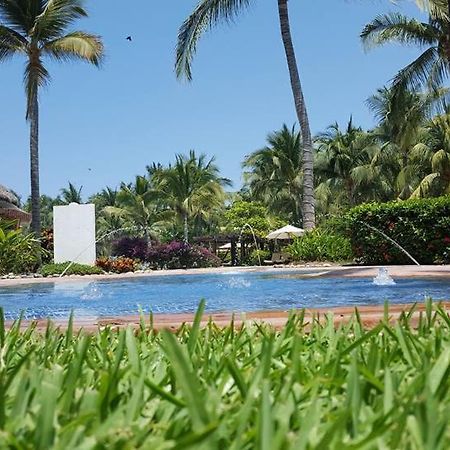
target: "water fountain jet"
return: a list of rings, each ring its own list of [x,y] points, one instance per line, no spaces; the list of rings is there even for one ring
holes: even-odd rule
[[[242,235],[245,228],[249,228],[253,236],[256,252],[258,249],[258,247],[255,233],[254,232],[253,228],[250,224],[246,223],[247,224],[244,224],[240,231],[239,238],[239,242],[241,243],[241,247],[243,245],[242,242]],[[259,252],[257,252],[258,259],[259,263],[259,266],[262,266],[261,258]]]
[[[408,252],[398,243],[383,232],[380,230],[370,225],[365,222],[361,221],[361,223],[373,231],[374,231],[380,234],[386,239],[390,241],[392,243],[404,253],[412,262],[418,266],[420,266],[420,263]]]
[[[391,285],[395,285],[396,283],[389,274],[387,268],[385,267],[380,267],[379,270],[378,274],[373,280],[373,284],[383,286]]]

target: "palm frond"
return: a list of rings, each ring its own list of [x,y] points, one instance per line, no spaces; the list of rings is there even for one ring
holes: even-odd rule
[[[430,16],[435,18],[444,20],[448,20],[449,16],[448,0],[416,0],[416,3],[421,10],[429,12]]]
[[[179,29],[177,46],[176,51],[176,62],[175,67],[177,78],[186,77],[189,82],[192,78],[192,72],[191,65],[197,49],[197,44],[203,33],[217,25],[221,22],[232,22],[241,11],[249,6],[251,0],[201,0],[196,7],[194,11],[185,21]]]
[[[25,38],[11,28],[0,24],[0,61],[5,60],[10,57],[17,53],[25,53],[26,51],[27,42]]]
[[[74,59],[84,60],[97,66],[99,66],[102,60],[104,48],[100,37],[83,32],[77,31],[68,34],[64,36],[48,42],[43,46],[42,50],[47,54],[60,61],[64,61]]]
[[[437,41],[439,37],[439,31],[433,25],[412,19],[398,13],[391,13],[377,16],[371,23],[366,25],[360,35],[364,46],[368,49],[388,43],[395,42],[412,45],[425,46],[434,45]]]
[[[393,86],[395,90],[407,89],[412,91],[416,91],[425,86],[428,86],[432,89],[438,89],[447,75],[448,73],[448,69],[443,61],[441,61],[437,47],[431,47],[423,52],[418,58],[408,65],[397,74],[393,80]],[[430,78],[430,74],[434,74],[432,78]]]
[[[41,41],[45,41],[55,39],[61,36],[70,25],[76,20],[80,18],[87,17],[87,14],[83,7],[84,0],[47,0],[46,2],[42,2],[42,10],[39,15],[35,18],[34,25],[31,33],[34,39]]]
[[[35,19],[42,11],[42,0],[0,0],[0,21],[5,25],[15,30],[19,33],[25,36],[29,36],[29,32],[34,27]]]

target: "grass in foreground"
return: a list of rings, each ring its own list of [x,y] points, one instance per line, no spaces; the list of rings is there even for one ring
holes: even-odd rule
[[[393,326],[383,323],[371,330],[364,330],[357,315],[349,325],[335,329],[331,319],[324,326],[314,322],[310,329],[301,314],[292,317],[281,333],[257,324],[220,330],[212,323],[202,330],[199,325],[203,302],[192,328],[182,327],[177,334],[148,332],[142,321],[141,331],[105,329],[93,335],[74,333],[71,326],[62,334],[49,325],[45,333],[38,333],[32,327],[20,333],[18,321],[8,332],[0,323],[0,448],[35,449],[234,449],[448,449],[450,444],[448,420],[450,416],[450,319],[446,312],[430,302],[415,331],[410,326],[410,313],[405,314],[399,323]]]

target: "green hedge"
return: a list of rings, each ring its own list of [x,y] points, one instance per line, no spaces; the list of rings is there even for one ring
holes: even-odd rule
[[[349,229],[353,250],[359,262],[366,264],[412,264],[411,260],[399,249],[380,234],[368,228],[365,223],[383,232],[403,247],[421,264],[441,264],[450,262],[450,196],[440,197],[441,198],[397,201],[381,204],[367,204],[356,207],[349,211],[346,217],[346,221]]]
[[[101,274],[105,272],[99,267],[75,263],[70,266],[65,275],[90,275]],[[63,273],[70,263],[71,262],[64,262],[66,263],[48,264],[44,265],[40,270],[40,272],[44,277],[54,275],[59,275]]]
[[[325,261],[332,262],[345,262],[353,259],[353,255],[351,245],[349,239],[339,233],[326,229],[317,228],[296,239],[292,244],[288,246],[287,251],[292,257],[294,261],[315,262],[321,262]]]

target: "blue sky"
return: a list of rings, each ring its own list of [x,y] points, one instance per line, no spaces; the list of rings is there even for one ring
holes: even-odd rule
[[[47,63],[52,76],[52,84],[41,93],[41,192],[54,196],[69,180],[82,188],[85,197],[108,185],[114,187],[145,172],[145,166],[153,161],[168,163],[176,153],[185,153],[191,149],[216,156],[223,175],[233,179],[235,190],[241,185],[241,161],[247,153],[264,146],[266,134],[285,123],[292,125],[296,121],[279,29],[275,0],[255,0],[254,6],[233,25],[221,27],[205,36],[200,45],[194,64],[194,81],[190,84],[177,81],[173,72],[174,50],[178,28],[195,4],[194,0],[137,1],[124,3],[116,0],[86,1],[91,18],[79,22],[76,28],[95,32],[103,37],[108,55],[101,71],[81,63],[65,65]],[[317,133],[335,121],[344,125],[352,113],[356,123],[366,127],[373,126],[373,119],[364,102],[376,89],[384,84],[403,66],[418,54],[418,49],[390,46],[365,53],[358,38],[363,25],[380,13],[396,9],[408,14],[418,13],[415,6],[406,0],[396,7],[387,0],[290,0],[292,31],[313,132]],[[24,118],[24,96],[22,84],[23,61],[17,59],[0,66],[0,183],[12,188],[25,198],[29,192],[28,128]],[[133,35],[131,44],[124,38]]]

